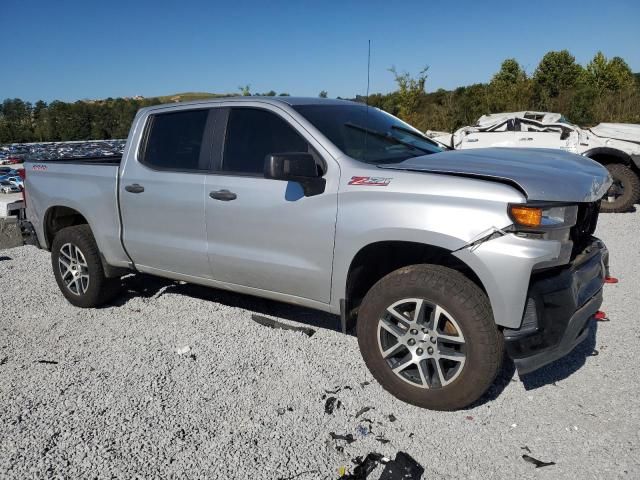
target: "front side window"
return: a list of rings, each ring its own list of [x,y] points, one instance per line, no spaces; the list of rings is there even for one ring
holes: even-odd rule
[[[401,162],[409,158],[443,151],[437,144],[395,117],[372,107],[357,104],[351,105],[299,105],[293,107],[310,122],[338,148],[347,155],[357,160],[372,164],[394,163]]]
[[[222,170],[227,172],[262,175],[264,171],[265,157],[270,154],[290,152],[310,152],[310,146],[285,120],[275,114],[265,110],[250,108],[232,108],[229,114],[225,143]]]
[[[200,163],[201,149],[209,110],[190,110],[170,113],[165,113],[152,115],[149,119],[147,138],[141,160],[142,163],[156,169],[185,171],[196,170],[202,170]]]

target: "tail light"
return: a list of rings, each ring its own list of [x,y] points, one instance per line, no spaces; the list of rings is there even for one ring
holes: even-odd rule
[[[26,209],[26,199],[25,190],[26,172],[25,168],[21,168],[17,170],[17,171],[22,181],[21,191],[24,204],[24,205]]]

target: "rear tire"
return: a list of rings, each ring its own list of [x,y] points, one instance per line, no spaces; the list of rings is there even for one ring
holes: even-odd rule
[[[110,301],[119,293],[120,279],[108,278],[105,275],[98,248],[89,226],[85,224],[64,228],[57,233],[52,243],[51,256],[54,275],[59,288],[67,300],[75,306],[83,308],[98,307]]]
[[[477,285],[457,271],[437,265],[413,265],[396,270],[379,280],[365,296],[358,315],[357,330],[358,341],[364,361],[374,377],[388,392],[403,401],[421,407],[436,410],[453,410],[466,407],[481,397],[493,382],[501,366],[504,349],[504,339],[495,324],[488,298]]]
[[[613,179],[614,183],[602,200],[600,209],[602,212],[613,213],[627,212],[632,209],[634,205],[640,198],[640,178],[629,166],[619,163],[605,165]]]

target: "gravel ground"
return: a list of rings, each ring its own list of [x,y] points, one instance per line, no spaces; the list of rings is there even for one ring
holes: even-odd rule
[[[0,251],[0,476],[4,478],[83,477],[155,477],[289,479],[337,478],[340,466],[353,466],[352,459],[374,451],[393,458],[399,450],[412,455],[425,469],[424,478],[497,478],[588,479],[640,477],[640,391],[634,366],[640,356],[638,310],[640,213],[602,215],[598,231],[611,250],[612,273],[620,278],[620,284],[606,286],[604,309],[612,321],[594,324],[591,336],[567,358],[521,380],[509,363],[487,397],[469,410],[447,413],[424,411],[395,400],[373,381],[360,357],[355,337],[339,334],[337,317],[274,302],[146,277],[131,277],[126,281],[128,292],[112,307],[85,311],[69,305],[56,288],[48,253],[29,246]],[[270,329],[251,320],[254,313],[317,329],[311,338],[301,332]],[[522,458],[523,454],[556,464],[537,469]],[[332,413],[325,413],[326,396],[341,403]],[[331,439],[330,433],[353,435],[354,443]],[[365,406],[371,410],[356,415]]]

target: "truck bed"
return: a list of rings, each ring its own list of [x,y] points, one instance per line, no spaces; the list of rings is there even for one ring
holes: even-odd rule
[[[126,265],[128,261],[120,240],[120,224],[118,204],[118,181],[121,156],[109,156],[107,157],[85,157],[38,160],[26,160],[25,165],[25,191],[27,214],[36,229],[44,229],[46,224],[46,216],[51,209],[61,205],[74,210],[81,214],[88,222],[101,252],[114,265]],[[38,236],[48,242],[45,232],[40,231]],[[49,244],[41,246],[51,248]]]

